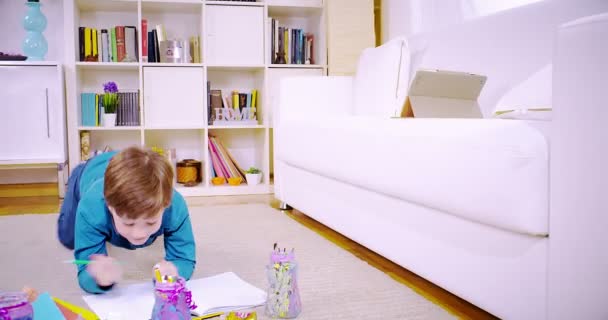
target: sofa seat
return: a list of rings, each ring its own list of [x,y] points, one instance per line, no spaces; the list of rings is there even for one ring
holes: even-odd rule
[[[526,121],[493,119],[395,119],[360,116],[327,116],[321,117],[287,117],[279,128],[281,132],[281,147],[277,155],[281,160],[293,166],[363,188],[452,214],[462,218],[510,231],[537,236],[548,235],[548,143],[544,133]]]

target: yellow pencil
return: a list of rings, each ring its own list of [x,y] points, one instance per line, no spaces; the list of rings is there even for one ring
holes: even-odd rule
[[[191,320],[200,320],[207,319],[220,316],[224,314],[223,312],[216,312],[218,313],[214,313],[206,315],[199,317],[194,318]]]
[[[157,282],[162,282],[162,277],[159,269],[158,268],[154,268],[156,269],[154,270]]]

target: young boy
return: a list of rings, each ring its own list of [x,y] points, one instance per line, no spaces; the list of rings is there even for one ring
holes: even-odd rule
[[[155,152],[135,147],[131,147],[119,152],[107,152],[92,158],[74,169],[68,181],[68,186],[58,221],[58,236],[61,243],[69,249],[74,249],[74,257],[78,260],[91,260],[89,265],[78,265],[78,280],[82,289],[90,293],[104,293],[120,280],[122,272],[120,263],[107,255],[106,240],[115,246],[133,250],[151,245],[160,234],[164,235],[165,259],[157,264],[163,275],[174,276],[178,275],[188,280],[192,274],[196,263],[195,254],[195,244],[188,209],[182,196],[173,189],[173,171],[168,161]]]

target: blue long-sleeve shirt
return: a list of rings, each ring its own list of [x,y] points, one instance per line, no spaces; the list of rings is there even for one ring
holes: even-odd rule
[[[116,231],[111,214],[104,199],[104,174],[110,160],[116,152],[108,152],[93,158],[88,162],[81,176],[79,185],[80,195],[80,201],[77,208],[75,230],[75,244],[74,253],[75,259],[85,260],[94,254],[107,255],[106,242],[110,242],[115,246],[133,250],[151,245],[159,235],[164,235],[165,260],[172,262],[177,267],[179,275],[187,280],[191,277],[196,263],[195,246],[189,214],[186,203],[181,195],[174,190],[171,204],[163,213],[161,228],[156,232],[142,245],[133,245]],[[112,287],[100,287],[86,270],[86,266],[80,265],[78,269],[78,281],[82,289],[90,293],[103,293]]]

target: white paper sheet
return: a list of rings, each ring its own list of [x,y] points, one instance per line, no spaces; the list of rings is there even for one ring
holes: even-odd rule
[[[187,281],[187,287],[192,293],[192,298],[197,307],[193,312],[202,315],[215,312],[235,310],[263,305],[266,299],[266,292],[244,281],[231,271],[213,276]],[[98,295],[88,295],[83,297],[91,310],[99,316],[101,320],[111,319],[134,320],[149,320],[154,302],[152,281],[144,283],[126,286],[118,286],[106,294]]]

